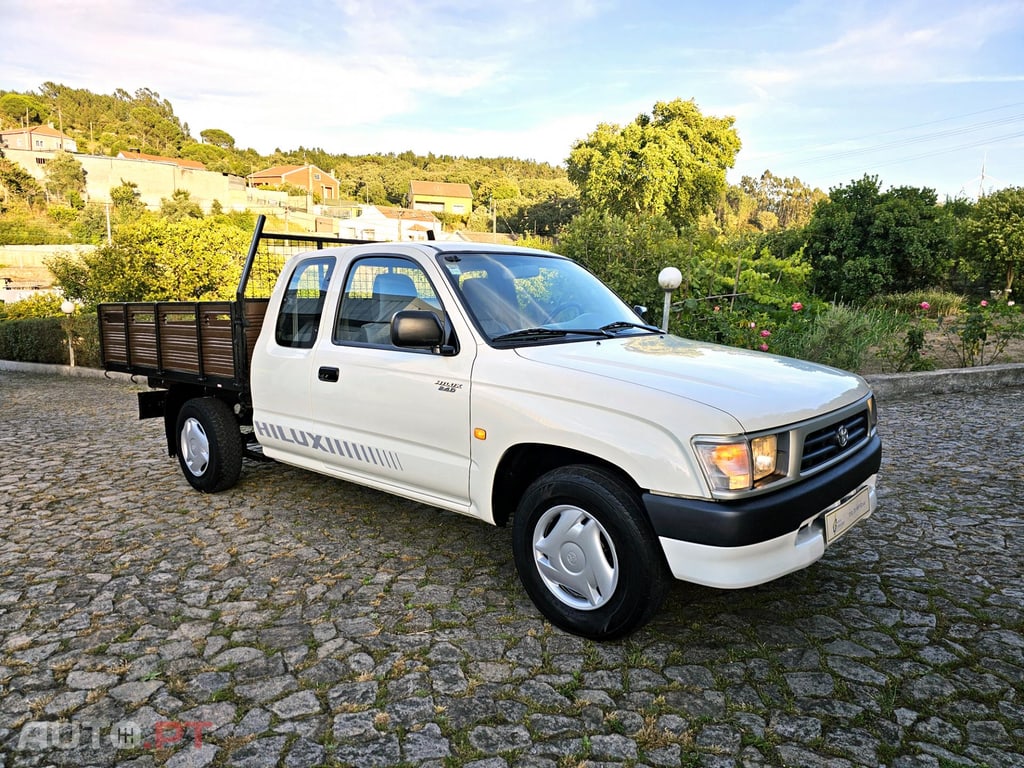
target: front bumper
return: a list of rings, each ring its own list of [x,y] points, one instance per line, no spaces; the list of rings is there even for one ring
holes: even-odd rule
[[[859,451],[841,463],[806,480],[773,493],[738,502],[719,502],[644,494],[643,500],[653,527],[661,542],[669,567],[676,578],[715,587],[740,588],[766,582],[810,565],[822,556],[826,547],[824,515],[863,488],[869,488],[869,516],[877,506],[875,479],[881,461],[881,441],[875,434]]]

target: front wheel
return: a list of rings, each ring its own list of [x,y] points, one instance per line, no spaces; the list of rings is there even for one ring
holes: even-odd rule
[[[599,468],[579,465],[560,468],[543,475],[528,488],[518,506],[513,523],[513,555],[519,575],[525,589],[543,615],[559,628],[590,639],[610,639],[626,635],[648,622],[665,598],[671,579],[659,545],[634,492],[613,474]]]
[[[243,448],[239,426],[230,407],[225,402],[213,397],[204,397],[188,400],[182,407],[176,420],[177,454],[183,475],[193,487],[202,492],[213,493],[228,489],[237,483],[241,471]]]

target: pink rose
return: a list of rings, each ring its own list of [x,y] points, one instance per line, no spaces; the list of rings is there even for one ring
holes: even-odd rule
[[[791,306],[791,307],[794,312],[798,312],[802,310],[803,306],[801,302],[794,302]]]
[[[772,333],[768,330],[766,329],[761,331],[760,336],[761,334],[761,337],[765,338],[769,337]]]
[[[981,306],[983,307],[987,307],[988,305],[988,304],[987,300],[982,300],[981,302]]]
[[[760,346],[760,350],[763,351],[768,351],[769,347],[766,343],[762,343]]]
[[[926,301],[922,301],[919,305],[919,306],[922,310],[926,310],[930,309],[930,304]]]

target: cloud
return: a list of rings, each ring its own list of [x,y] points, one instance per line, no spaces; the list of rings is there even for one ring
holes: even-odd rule
[[[1024,3],[1014,2],[956,7],[944,15],[940,5],[923,14],[915,5],[904,2],[890,5],[880,14],[875,13],[880,6],[867,6],[871,18],[850,18],[842,8],[818,11],[824,14],[811,25],[806,18],[800,28],[805,36],[782,54],[774,51],[758,53],[752,61],[735,69],[732,77],[763,97],[782,91],[797,89],[812,91],[849,87],[861,88],[971,78],[970,68],[984,65],[983,52],[987,41],[1021,24]],[[817,29],[824,39],[816,44],[806,42],[807,31]]]

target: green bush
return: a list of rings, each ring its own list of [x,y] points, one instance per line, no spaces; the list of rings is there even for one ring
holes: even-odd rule
[[[892,313],[880,310],[865,310],[839,304],[807,318],[804,324],[789,323],[780,328],[773,336],[773,352],[854,372],[863,370],[865,360],[871,348],[892,335],[896,329]]]
[[[68,361],[66,317],[47,317],[0,321],[0,359],[15,361],[66,365]],[[81,314],[72,319],[72,331],[77,365],[88,367],[100,367],[97,318],[95,314]]]

